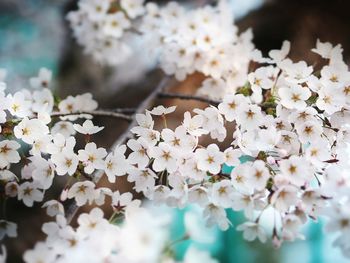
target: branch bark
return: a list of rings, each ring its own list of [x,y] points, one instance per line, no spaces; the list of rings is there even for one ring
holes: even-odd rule
[[[109,117],[127,120],[128,121],[132,121],[132,117],[123,113],[117,111],[103,110],[97,110],[93,111],[88,111],[72,113],[67,113],[53,112],[51,115],[51,117],[61,117],[78,115],[85,114],[96,116],[100,116]]]

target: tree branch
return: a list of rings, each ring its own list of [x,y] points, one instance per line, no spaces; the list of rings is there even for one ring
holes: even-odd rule
[[[163,92],[158,94],[159,98],[177,99],[186,100],[193,100],[202,102],[210,104],[216,106],[221,103],[220,102],[220,101],[213,100],[202,96],[190,95],[181,94],[175,93],[171,93]]]
[[[169,83],[170,82],[170,78],[168,77],[164,77],[160,82],[154,91],[140,104],[135,113],[136,114],[140,113],[144,113],[146,109],[148,109],[153,106],[153,105],[155,101],[159,95],[166,87]],[[131,138],[132,134],[130,131],[133,127],[137,126],[137,123],[135,117],[125,132],[119,136],[118,140],[115,142],[114,146],[116,146],[124,143],[130,138]]]
[[[131,129],[137,125],[137,121],[136,121],[135,117],[137,113],[144,113],[145,110],[153,106],[154,102],[155,102],[159,95],[167,86],[172,78],[164,77],[160,82],[154,91],[151,92],[148,96],[138,107],[135,112],[134,116],[127,116],[131,118],[131,122],[125,132],[121,134],[111,148],[112,149],[121,144],[125,143],[128,139],[132,137]],[[65,202],[64,206],[66,214],[67,222],[70,223],[72,219],[73,219],[79,208],[73,199],[70,199]],[[103,175],[105,171],[99,170],[92,175],[92,180],[96,185],[100,180]]]
[[[102,110],[97,110],[93,111],[86,111],[82,112],[70,113],[52,112],[51,117],[61,117],[78,115],[85,114],[96,116],[100,116],[116,118],[123,119],[128,121],[132,121],[132,117],[128,115],[116,111]]]

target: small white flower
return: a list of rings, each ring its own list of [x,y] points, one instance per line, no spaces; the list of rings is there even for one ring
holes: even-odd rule
[[[241,163],[239,158],[245,154],[239,149],[233,149],[231,146],[224,151],[225,157],[225,163],[229,166],[237,166]]]
[[[197,160],[198,166],[198,168],[204,171],[207,171],[213,174],[217,174],[220,173],[221,169],[221,165],[225,162],[225,157],[224,153],[221,152],[219,148],[216,144],[211,144],[205,149],[197,149],[195,153],[195,156]]]
[[[121,7],[125,10],[129,17],[133,19],[141,15],[145,12],[145,9],[143,5],[144,1],[145,0],[121,0]]]
[[[87,203],[91,204],[94,200],[95,198],[95,194],[94,189],[95,191],[95,185],[93,182],[89,181],[85,181],[83,182],[76,182],[69,190],[67,196],[70,199],[74,198],[77,204],[77,206],[82,206]]]
[[[191,247],[187,249],[184,259],[183,263],[198,263],[202,262],[209,263],[218,263],[218,261],[216,259],[212,258],[209,252],[207,251],[203,251],[199,250],[193,246],[191,246]]]
[[[63,135],[63,136],[67,138],[70,136],[75,135],[76,132],[72,123],[67,121],[60,121],[56,123],[55,124],[51,129],[51,134],[54,135],[58,134],[59,133]]]
[[[21,159],[18,152],[16,151],[20,148],[20,144],[15,141],[9,140],[2,140],[4,141],[0,141],[0,168],[2,169],[9,165],[11,163],[18,163],[20,160]]]
[[[103,158],[107,155],[107,151],[103,148],[97,148],[96,144],[94,143],[87,143],[84,150],[79,150],[78,153],[78,159],[83,163],[84,167],[84,171],[88,174],[92,174],[95,169],[104,169],[105,165]]]
[[[64,208],[62,204],[56,200],[51,200],[46,202],[41,206],[44,208],[46,208],[46,212],[48,216],[55,217],[57,215],[64,215]]]
[[[101,188],[95,189],[95,197],[94,201],[97,206],[101,206],[105,204],[106,198],[107,196],[111,197],[113,194],[112,190],[109,188],[103,187],[99,187]]]
[[[23,92],[17,92],[13,95],[9,95],[7,96],[8,108],[9,112],[14,116],[21,117],[19,118],[27,117],[31,115],[30,106],[31,108],[31,103],[30,101]]]
[[[149,111],[146,111],[145,114],[140,114],[140,113],[135,115],[135,118],[139,126],[143,128],[149,129],[153,129],[154,123],[152,116]]]
[[[273,50],[269,51],[269,55],[273,60],[275,63],[279,64],[279,62],[280,62],[286,58],[290,50],[290,42],[286,40],[284,40],[282,45],[281,50]]]
[[[91,135],[97,133],[105,128],[103,127],[94,126],[93,122],[91,120],[87,120],[82,124],[84,125],[74,124],[73,125],[74,129],[78,132],[82,134]]]
[[[310,181],[313,177],[313,171],[311,168],[310,164],[302,158],[294,155],[289,158],[290,159],[282,160],[279,162],[281,173],[289,178],[291,182],[298,186],[301,186]]]
[[[45,88],[45,89],[33,91],[33,99],[32,108],[33,112],[37,112],[37,113],[41,112],[45,112],[49,113],[52,111],[54,104],[54,99],[51,91],[50,90]]]
[[[270,177],[270,173],[266,166],[264,162],[260,160],[256,160],[253,164],[252,166],[251,173],[247,175],[251,178],[250,179],[251,184],[255,189],[260,190],[264,190],[266,186],[267,181]]]
[[[236,122],[244,129],[250,130],[257,129],[263,122],[264,117],[263,115],[260,107],[256,105],[252,104],[243,104],[239,109]]]
[[[210,132],[202,128],[203,121],[203,117],[200,115],[196,115],[192,117],[191,116],[190,112],[185,112],[184,114],[184,118],[183,125],[186,129],[188,133],[194,136],[196,136],[198,137],[204,134],[206,134]]]
[[[8,170],[0,170],[0,180],[6,182],[10,182],[15,180],[18,179],[14,173]]]
[[[51,187],[55,173],[55,167],[53,163],[50,160],[48,161],[43,158],[39,157],[32,157],[34,158],[30,158],[32,162],[31,164],[35,167],[34,168],[31,174],[34,181],[35,182],[43,189],[47,189]]]
[[[127,180],[130,182],[136,183],[135,184],[134,188],[136,192],[141,192],[141,191],[145,192],[154,188],[155,184],[155,178],[157,178],[156,174],[150,169],[146,169],[142,170],[138,169],[131,169],[128,174]]]
[[[161,136],[165,143],[166,143],[175,149],[182,153],[187,152],[191,152],[195,147],[197,143],[196,139],[192,136],[186,133],[186,129],[182,126],[178,126],[175,130],[175,131],[168,129],[167,128],[162,130],[161,135]]]
[[[149,162],[148,151],[150,146],[149,145],[147,141],[141,137],[137,140],[131,139],[127,142],[127,146],[132,150],[128,157],[128,162],[131,164],[137,164],[138,168],[141,169],[145,168],[148,164]]]
[[[131,23],[130,22],[126,17],[123,12],[117,12],[117,13],[105,15],[103,30],[106,35],[118,38],[122,37],[124,30],[130,27]]]
[[[298,133],[300,142],[305,143],[312,142],[316,141],[320,139],[323,132],[322,126],[320,122],[314,121],[307,121],[301,124],[296,127],[297,133]]]
[[[126,147],[125,145],[122,145],[115,148],[114,152],[109,154],[106,158],[104,165],[104,171],[105,171],[109,181],[112,183],[114,183],[116,179],[116,176],[122,176],[126,174],[129,170],[130,166],[125,157]]]
[[[73,151],[75,146],[76,142],[75,138],[71,136],[72,137],[65,137],[61,134],[56,134],[53,138],[53,142],[47,145],[47,152],[53,155],[60,153],[64,150],[68,150]]]
[[[248,105],[248,101],[246,97],[240,94],[236,95],[232,94],[229,94],[224,97],[223,102],[219,104],[218,108],[220,112],[220,113],[224,115],[226,120],[230,122],[234,121],[238,116],[239,110],[241,105]]]
[[[102,227],[109,223],[108,222],[108,221],[104,219],[103,211],[99,208],[96,207],[91,210],[89,214],[85,213],[81,214],[78,218],[78,220],[77,220],[79,224],[78,233],[79,235],[88,236],[90,235],[92,231],[97,231]]]
[[[119,210],[123,209],[128,206],[133,202],[133,196],[130,192],[126,192],[122,194],[121,195],[119,191],[117,191],[113,193],[112,198],[112,205],[115,209]]]
[[[14,129],[14,134],[18,139],[22,139],[25,142],[29,144],[33,144],[35,140],[39,139],[49,133],[49,129],[48,128],[44,123],[37,119],[32,119],[24,118]]]
[[[236,190],[237,190],[241,193],[252,193],[253,190],[250,183],[250,178],[253,171],[252,167],[249,164],[245,163],[237,166],[231,171],[231,177],[232,183]]]
[[[154,108],[150,111],[149,112],[150,114],[155,115],[161,116],[162,115],[166,115],[171,113],[175,111],[176,110],[176,106],[173,106],[166,108],[164,106],[160,105],[161,106],[158,106]]]
[[[57,255],[48,247],[46,243],[42,242],[38,242],[32,250],[28,250],[24,253],[23,258],[26,263],[31,263],[44,262],[53,263],[56,259]]]
[[[40,202],[42,201],[44,196],[42,192],[38,189],[38,187],[35,183],[29,182],[25,182],[20,185],[19,184],[18,195],[18,200],[23,200],[23,202],[26,206],[31,207],[32,207],[34,202]]]
[[[155,158],[153,163],[152,166],[155,171],[158,172],[166,170],[170,173],[176,172],[177,168],[177,157],[172,147],[167,144],[163,142],[162,142],[157,146],[156,146],[151,150],[150,155],[154,158]]]
[[[285,107],[289,109],[296,109],[301,110],[305,108],[307,106],[306,101],[311,95],[310,91],[307,87],[303,87],[295,84],[295,85],[288,87],[283,87],[278,90],[278,93],[281,99],[281,104]]]
[[[232,201],[231,197],[234,190],[232,184],[233,183],[229,180],[223,180],[221,181],[213,184],[212,191],[211,200],[215,205],[220,206],[224,208],[228,208],[232,206]]]
[[[9,237],[17,237],[17,224],[14,223],[9,221],[4,220],[0,220],[0,240],[1,240],[7,235]]]
[[[72,175],[75,173],[79,162],[79,158],[78,157],[72,150],[68,149],[63,149],[62,152],[55,154],[51,156],[51,161],[54,163],[56,167],[56,171],[58,175],[63,175],[67,174]]]
[[[256,239],[257,238],[263,243],[265,243],[267,239],[266,234],[263,228],[258,223],[252,222],[246,222],[236,227],[238,228],[235,228],[239,231],[243,231],[243,237],[248,241],[252,241]]]
[[[298,198],[297,194],[297,189],[295,186],[291,185],[283,185],[276,191],[274,193],[271,198],[271,204],[273,204],[276,209],[281,212],[287,212],[290,208],[292,206],[297,204]]]
[[[48,88],[52,78],[52,72],[49,70],[45,68],[41,68],[39,71],[38,76],[36,77],[30,78],[29,82],[30,82],[31,87],[36,88]]]

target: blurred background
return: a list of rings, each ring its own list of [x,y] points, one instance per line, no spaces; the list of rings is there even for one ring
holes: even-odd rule
[[[8,88],[10,92],[24,88],[29,88],[28,78],[35,75],[42,66],[54,71],[55,91],[62,96],[87,92],[91,92],[103,108],[134,107],[152,90],[163,77],[162,72],[153,69],[154,62],[152,61],[135,70],[134,74],[125,76],[124,72],[133,66],[132,60],[123,68],[104,67],[95,63],[92,58],[82,53],[82,48],[78,46],[73,38],[65,17],[68,12],[77,8],[77,0],[0,0],[0,67],[8,70]],[[284,39],[292,41],[291,58],[296,61],[302,59],[311,63],[315,58],[309,50],[314,47],[317,39],[343,45],[345,61],[350,61],[350,17],[348,13],[350,2],[338,0],[230,0],[239,30],[243,31],[251,27],[254,35],[254,45],[266,54],[270,49],[280,48]],[[208,232],[216,238],[214,244],[203,246],[208,250],[221,262],[296,262],[300,263],[347,262],[339,250],[332,247],[333,236],[322,232],[323,221],[305,226],[306,241],[298,241],[292,244],[285,244],[277,251],[269,244],[262,245],[256,242],[248,243],[243,240],[242,235],[233,228],[224,233],[214,229]],[[39,206],[35,206],[35,212],[12,200],[7,207],[9,219],[15,221],[19,220],[19,239],[5,240],[9,250],[9,262],[20,262],[23,251],[32,247],[37,240],[44,238],[40,230],[41,223],[48,220]],[[126,128],[128,124],[101,118],[97,123],[107,127],[96,140],[99,145],[106,147],[111,145],[118,136]],[[189,93],[197,88],[201,81],[199,77],[193,76],[181,84],[174,84],[173,89]],[[181,222],[185,211],[178,211],[172,230],[175,240],[184,228]],[[182,103],[181,107],[183,111],[201,105],[185,103],[180,101],[166,101],[161,103]],[[242,215],[230,213],[234,226],[242,222]],[[179,258],[189,243],[185,242],[176,246]],[[206,1],[183,0],[184,4],[201,4]],[[118,186],[124,188],[129,187],[125,182],[119,182]],[[60,192],[53,190],[48,195],[57,196]],[[144,55],[141,49],[136,56]]]

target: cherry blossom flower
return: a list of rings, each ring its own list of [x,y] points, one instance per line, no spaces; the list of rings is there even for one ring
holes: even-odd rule
[[[212,200],[213,204],[226,208],[231,207],[232,203],[231,198],[231,196],[233,192],[233,186],[230,180],[223,180],[219,182],[214,184],[213,184],[211,200]]]
[[[150,153],[150,154],[154,159],[152,166],[155,171],[158,172],[165,170],[166,170],[170,173],[175,172],[177,169],[176,160],[177,162],[177,157],[173,150],[172,149],[167,143],[161,142],[158,146],[154,147]]]
[[[7,97],[8,107],[9,112],[13,115],[21,118],[29,116],[31,113],[30,109],[31,105],[31,101],[26,96],[23,92],[17,92],[13,95],[9,94]]]
[[[56,167],[56,171],[58,175],[63,175],[67,174],[72,175],[75,173],[79,162],[79,158],[78,157],[72,150],[68,149],[63,149],[62,152],[52,155],[51,158],[52,162],[54,163]]]
[[[18,152],[16,151],[20,148],[20,144],[14,141],[6,140],[2,140],[4,141],[0,141],[0,168],[2,169],[12,163],[18,163],[20,160],[21,159]]]
[[[0,220],[0,240],[3,240],[5,236],[12,237],[17,237],[17,224],[14,223],[9,221],[4,220]]]
[[[103,127],[94,126],[93,122],[91,120],[87,120],[82,124],[84,125],[74,124],[73,126],[76,131],[82,134],[91,135],[97,133],[105,128]]]
[[[32,119],[24,118],[14,129],[14,133],[17,138],[20,139],[29,144],[33,144],[33,142],[43,136],[44,136],[49,133],[49,130],[47,126],[39,120],[37,119]]]
[[[121,0],[121,5],[122,7],[127,13],[130,18],[135,18],[143,14],[145,10],[143,5],[144,1],[145,0]]]
[[[126,18],[124,13],[122,12],[116,12],[118,13],[106,15],[104,22],[103,30],[105,34],[116,38],[122,37],[123,33],[123,31],[131,26],[130,21]]]
[[[128,157],[128,162],[132,164],[137,164],[138,168],[142,169],[146,167],[149,162],[148,150],[150,146],[147,142],[146,140],[141,137],[137,140],[131,139],[127,142],[127,146],[132,150]]]
[[[195,155],[197,160],[198,168],[204,171],[207,171],[213,174],[218,174],[221,170],[221,166],[225,161],[225,157],[224,153],[221,152],[217,145],[213,144],[211,144],[205,149],[198,149],[196,150]]]
[[[154,108],[148,112],[153,115],[158,115],[158,116],[162,115],[166,115],[171,113],[175,111],[176,107],[177,106],[172,106],[168,108],[166,108],[163,106],[158,106]]]
[[[297,109],[301,110],[305,108],[306,106],[306,100],[311,96],[311,92],[308,88],[302,87],[299,85],[292,85],[294,86],[280,88],[278,92],[281,98],[281,104],[287,108],[290,109]]]
[[[39,89],[40,88],[48,88],[52,79],[52,72],[49,70],[45,68],[41,68],[39,71],[38,76],[36,77],[30,78],[29,82],[32,87],[35,88]]]
[[[58,215],[64,215],[64,208],[62,204],[56,200],[51,200],[46,202],[45,202],[42,207],[47,209],[46,210],[46,211],[49,216],[54,217]]]
[[[107,155],[107,151],[103,148],[97,148],[96,144],[94,143],[89,143],[85,145],[85,149],[83,150],[79,150],[78,153],[78,160],[82,162],[84,166],[84,170],[87,174],[91,174],[95,169],[103,169],[105,166],[103,158]]]
[[[134,182],[135,184],[134,189],[138,192],[146,192],[150,190],[154,189],[155,184],[155,180],[157,177],[155,173],[150,169],[141,170],[137,169],[131,169],[132,170],[129,170],[128,176],[127,178],[129,182]]]
[[[240,94],[236,95],[230,94],[225,96],[223,102],[219,104],[218,109],[219,107],[220,112],[224,115],[226,120],[231,122],[235,120],[238,116],[238,113],[241,106],[249,104],[247,98]]]
[[[32,207],[34,202],[41,202],[43,199],[43,192],[39,190],[37,185],[34,183],[29,182],[25,182],[21,184],[20,183],[18,190],[18,200],[22,200],[25,205],[29,207]]]
[[[192,117],[191,118],[191,114],[189,112],[185,112],[184,114],[184,118],[183,125],[188,133],[194,136],[200,136],[209,132],[202,128],[201,128],[203,123],[203,119],[201,115],[196,115]]]
[[[258,223],[252,222],[246,222],[236,227],[238,231],[243,231],[243,237],[248,241],[252,241],[256,239],[257,238],[263,243],[265,243],[267,239],[266,236],[266,234],[264,230]]]
[[[87,203],[91,204],[94,200],[94,194],[95,184],[89,181],[85,181],[83,182],[77,182],[69,189],[67,197],[71,199],[72,198],[74,198],[78,206],[82,206]]]

